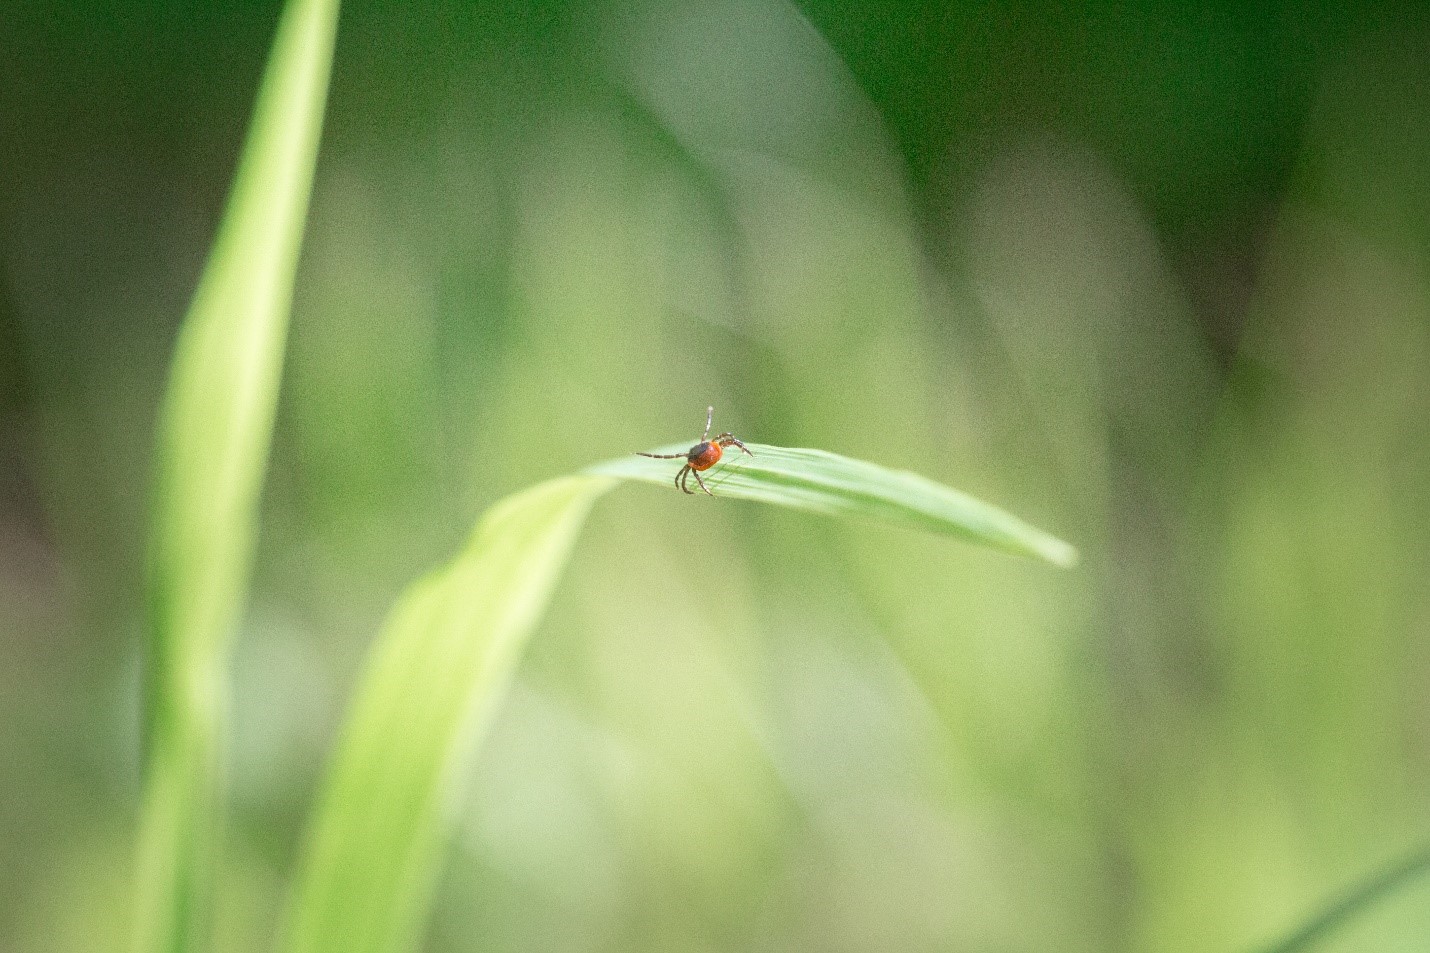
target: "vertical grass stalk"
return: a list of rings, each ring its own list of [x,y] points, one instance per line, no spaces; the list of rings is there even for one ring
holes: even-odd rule
[[[145,766],[134,927],[136,948],[142,953],[202,949],[211,921],[219,854],[224,720],[229,649],[247,587],[259,495],[267,462],[298,255],[306,217],[335,40],[338,0],[291,0],[282,14],[223,221],[178,341],[158,432],[152,526],[147,569],[148,639],[146,663]]]

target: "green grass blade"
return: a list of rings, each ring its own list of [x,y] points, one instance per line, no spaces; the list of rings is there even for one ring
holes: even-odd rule
[[[1315,914],[1300,927],[1263,951],[1263,953],[1301,953],[1316,946],[1348,921],[1399,890],[1430,874],[1430,849],[1425,849],[1388,867]]]
[[[294,898],[285,949],[292,953],[326,951],[350,953],[408,950],[416,943],[444,847],[448,816],[463,785],[463,765],[471,755],[564,566],[591,504],[616,481],[596,476],[574,476],[550,481],[503,500],[482,519],[468,547],[447,568],[415,584],[397,604],[374,648],[316,812]]]
[[[224,218],[177,345],[158,436],[153,522],[148,565],[149,637],[146,679],[146,771],[140,833],[135,928],[139,951],[180,951],[205,947],[217,854],[223,710],[229,646],[247,584],[256,510],[268,454],[296,266],[310,194],[336,28],[338,0],[291,0],[282,16]]]
[[[452,806],[460,801],[465,763],[472,756],[594,500],[624,478],[669,484],[680,462],[637,459],[603,463],[587,473],[548,482],[502,501],[481,521],[469,546],[448,567],[415,585],[398,603],[378,639],[355,697],[328,777],[313,816],[303,862],[297,876],[283,950],[292,953],[402,953],[416,945],[439,867]],[[824,453],[759,446],[757,459],[711,471],[715,492],[832,514],[872,516],[962,536],[1067,565],[1075,557],[1072,548],[998,510],[920,477]]]
[[[856,516],[906,524],[932,532],[947,534],[1019,554],[1041,558],[1062,567],[1077,563],[1075,548],[994,506],[913,473],[888,469],[878,465],[819,450],[748,444],[754,457],[727,450],[722,463],[702,476],[714,495],[760,501],[837,516]],[[661,461],[633,455],[594,466],[589,472],[670,485],[682,461]],[[689,448],[689,443],[659,448],[652,453],[681,453]]]

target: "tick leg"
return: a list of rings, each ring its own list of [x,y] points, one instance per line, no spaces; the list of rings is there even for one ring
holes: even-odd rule
[[[639,452],[636,452],[636,455],[657,459],[667,459],[686,458],[688,454],[681,453],[662,455]]]
[[[753,452],[748,449],[742,442],[731,434],[727,432],[719,435],[716,441],[722,447],[730,445],[734,445],[740,448],[740,450],[749,455],[754,456]]]
[[[707,408],[707,421],[702,438],[703,443],[708,437],[709,432],[711,428],[711,424],[713,420],[713,404]]]
[[[691,472],[695,475],[697,482],[702,490],[708,495],[714,496],[704,483],[701,477],[700,472],[692,469]]]
[[[688,490],[688,475],[694,471],[687,465],[680,470],[676,477],[676,486],[684,492],[693,495],[693,491]]]

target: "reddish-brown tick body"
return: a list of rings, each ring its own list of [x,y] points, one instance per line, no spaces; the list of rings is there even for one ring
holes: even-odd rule
[[[714,440],[707,439],[713,418],[713,406],[707,409],[707,425],[700,441],[684,454],[657,454],[639,453],[639,455],[660,459],[676,459],[683,458],[686,462],[675,478],[675,485],[685,493],[694,493],[688,489],[688,475],[694,473],[700,488],[709,495],[713,495],[705,485],[700,473],[714,466],[722,457],[724,448],[733,445],[748,455],[754,455],[743,443],[728,432],[719,434]]]
[[[687,452],[686,457],[690,468],[696,471],[705,471],[714,465],[721,459],[723,452],[719,444],[715,442],[702,441]]]

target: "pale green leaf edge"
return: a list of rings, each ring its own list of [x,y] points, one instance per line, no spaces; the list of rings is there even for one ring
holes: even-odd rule
[[[145,779],[139,827],[133,943],[139,952],[196,950],[208,945],[219,834],[223,728],[229,648],[250,571],[256,510],[269,449],[295,272],[308,206],[336,33],[339,0],[290,0],[281,17],[223,220],[178,340],[157,436],[155,488],[146,580],[149,618],[146,664]]]
[[[413,585],[395,606],[371,652],[314,811],[294,885],[287,928],[279,949],[288,953],[405,953],[419,942],[454,809],[465,787],[463,767],[473,756],[594,501],[624,478],[670,484],[680,462],[637,459],[602,463],[583,473],[545,483],[502,500],[481,520],[468,546],[449,566]],[[829,514],[862,514],[954,534],[1067,565],[1076,557],[1071,547],[1000,510],[921,477],[821,452],[754,445],[758,469],[748,457],[711,471],[708,483],[718,495],[756,499]]]

